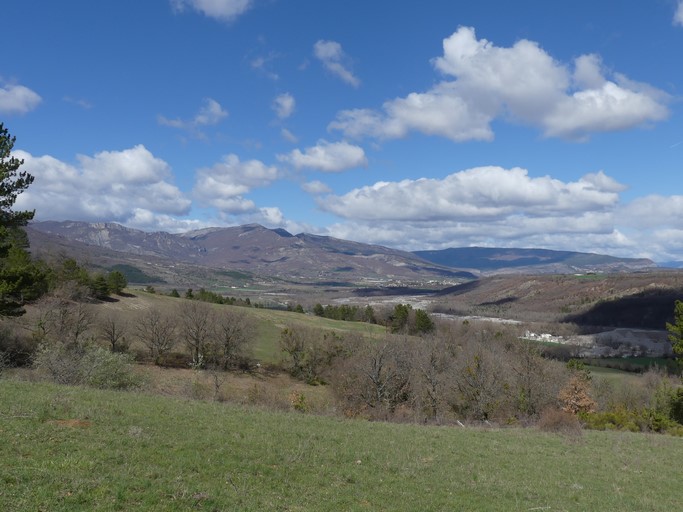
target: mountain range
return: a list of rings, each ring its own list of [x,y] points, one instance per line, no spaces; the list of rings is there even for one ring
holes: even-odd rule
[[[647,259],[633,259],[594,254],[536,249],[464,248],[410,252],[374,245],[303,233],[294,235],[283,229],[271,229],[255,224],[232,227],[202,229],[179,234],[140,231],[114,223],[92,223],[69,221],[33,222],[27,229],[32,249],[45,253],[56,252],[80,259],[106,258],[110,263],[118,258],[124,262],[129,258],[156,262],[157,266],[183,264],[227,271],[237,271],[283,279],[319,282],[373,283],[420,282],[458,282],[493,273],[564,273],[634,271],[655,268],[655,263]]]

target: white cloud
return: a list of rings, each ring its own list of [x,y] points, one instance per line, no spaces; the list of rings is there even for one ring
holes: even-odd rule
[[[547,176],[531,177],[526,170],[517,168],[507,170],[499,167],[481,167],[458,172],[439,180],[433,179],[406,180],[398,182],[380,182],[371,186],[355,189],[343,195],[328,195],[317,198],[319,208],[345,219],[324,229],[324,233],[335,237],[413,250],[474,246],[493,247],[531,247],[600,253],[617,256],[650,258],[656,261],[680,260],[683,249],[683,195],[654,195],[638,198],[628,203],[620,202],[620,194],[627,188],[603,172],[586,174],[576,181],[566,182]]]
[[[36,178],[31,187],[18,197],[16,205],[18,209],[35,209],[37,219],[55,220],[113,221],[127,223],[138,216],[140,211],[147,211],[150,218],[155,217],[188,214],[191,203],[177,187],[170,182],[172,177],[170,168],[166,162],[156,157],[142,145],[121,151],[104,151],[91,156],[77,155],[77,165],[68,164],[48,155],[35,156],[23,151],[17,151],[16,156],[25,160],[23,168]]]
[[[316,199],[320,208],[346,220],[328,227],[327,233],[336,237],[392,246],[410,250],[468,246],[535,247],[619,253],[631,255],[639,251],[632,237],[628,237],[619,231],[619,194],[626,188],[602,171],[585,175],[576,181],[566,182],[548,176],[532,177],[527,170],[519,168],[479,167],[458,172],[441,179],[424,179],[383,182],[353,190],[343,195],[327,195]]]
[[[0,87],[0,114],[24,114],[36,108],[41,103],[42,99],[37,93],[22,85],[8,84]]]
[[[367,109],[341,111],[328,128],[341,131],[348,137],[402,138],[412,130],[457,141],[493,139],[492,121],[498,118],[539,127],[545,135],[574,139],[585,139],[593,132],[621,130],[664,119],[668,116],[667,95],[651,86],[632,81],[618,73],[608,76],[598,56],[592,54],[579,56],[571,65],[558,62],[533,41],[521,40],[510,47],[497,47],[485,39],[478,40],[472,28],[462,27],[443,41],[444,55],[433,60],[431,64],[448,78],[425,92],[414,92],[403,98],[396,98],[385,102],[380,111]]]
[[[679,0],[677,7],[675,12],[673,21],[674,25],[678,25],[683,26],[683,0]]]
[[[298,149],[293,150],[289,154],[277,156],[278,160],[289,163],[297,169],[313,169],[325,172],[339,172],[347,169],[367,166],[367,160],[364,150],[360,147],[344,142],[331,143],[324,140],[319,140],[316,146],[306,148],[304,152]]]
[[[294,111],[296,103],[294,97],[289,93],[284,93],[277,96],[273,102],[272,108],[280,119],[285,119],[291,116]]]
[[[498,167],[479,167],[452,174],[441,180],[424,178],[397,182],[383,182],[353,190],[342,196],[328,196],[319,202],[320,207],[341,217],[357,220],[372,221],[376,220],[417,223],[424,222],[488,222],[507,219],[513,216],[522,216],[529,219],[535,218],[575,216],[585,212],[597,212],[612,208],[618,203],[618,192],[624,188],[603,173],[590,174],[575,182],[566,183],[548,176],[532,178],[525,169],[515,168],[509,170]]]
[[[608,213],[585,213],[572,218],[568,217],[529,218],[522,216],[511,216],[506,219],[487,222],[473,221],[451,222],[446,221],[434,222],[351,221],[332,225],[327,230],[327,234],[335,237],[411,250],[440,249],[451,247],[479,246],[484,247],[532,247],[606,253],[605,247],[623,248],[625,243],[617,237],[613,222],[613,217]]]
[[[314,45],[314,56],[319,59],[327,70],[341,79],[341,80],[354,87],[360,86],[360,81],[352,72],[349,68],[349,59],[338,42],[332,41],[319,40]]]
[[[444,82],[426,93],[412,93],[405,98],[400,98],[384,103],[384,115],[368,109],[345,110],[339,113],[336,121],[329,124],[329,129],[342,131],[347,137],[358,138],[368,135],[375,138],[386,139],[403,138],[412,130],[431,135],[438,135],[455,141],[478,140],[493,140],[493,133],[489,125],[492,116],[474,108],[461,98],[453,94],[452,85]]]
[[[280,209],[276,207],[263,207],[265,208],[260,208],[259,213],[261,218],[261,222],[266,225],[282,225],[285,221],[284,216]]]
[[[156,118],[160,125],[186,130],[195,136],[201,138],[205,136],[201,131],[201,128],[218,124],[220,122],[230,114],[213,98],[205,98],[202,105],[195,116],[191,120],[173,119],[166,118],[165,116],[160,115]]]
[[[665,196],[657,194],[637,198],[621,207],[619,213],[619,217],[623,222],[632,227],[640,229],[648,230],[656,228],[668,228],[683,229],[683,195],[679,195]]]
[[[574,93],[571,97],[563,98],[556,106],[554,110],[547,115],[543,121],[546,135],[577,139],[585,139],[590,132],[603,132],[621,130],[647,122],[665,119],[668,114],[667,108],[657,102],[655,98],[623,88],[613,82],[605,82],[601,88],[585,90]]]
[[[206,98],[203,105],[193,120],[193,124],[196,126],[203,126],[214,125],[218,123],[223,119],[228,116],[228,112],[224,110],[218,102],[210,98]]]
[[[159,214],[143,208],[137,208],[133,210],[132,215],[126,222],[126,226],[145,231],[162,231],[172,233],[181,233],[194,230],[216,226],[216,221],[205,221],[194,219],[179,219],[170,215],[163,214]]]
[[[301,188],[308,193],[314,195],[330,194],[332,191],[329,186],[318,180],[315,180],[310,182],[304,183]]]
[[[252,0],[170,0],[173,8],[176,12],[181,12],[190,7],[197,11],[202,13],[207,16],[222,21],[228,22],[232,21],[245,12],[252,6]]]
[[[279,177],[279,173],[276,167],[268,166],[257,160],[241,161],[237,155],[229,154],[220,162],[209,168],[204,168],[197,171],[196,183],[193,192],[194,196],[202,202],[217,208],[227,214],[241,214],[255,210],[256,206],[253,202],[242,197],[253,188],[267,186]]]

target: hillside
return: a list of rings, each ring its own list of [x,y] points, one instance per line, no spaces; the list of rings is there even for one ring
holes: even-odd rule
[[[647,272],[592,275],[497,275],[443,289],[431,298],[433,305],[438,311],[463,315],[475,315],[538,322],[569,322],[588,327],[593,326],[665,329],[665,322],[673,320],[673,307],[675,300],[683,298],[683,272],[671,269]]]
[[[2,421],[0,510],[10,511],[31,510],[71,511],[148,510],[313,510],[317,511],[362,510],[414,511],[419,510],[578,510],[585,511],[628,510],[671,511],[680,507],[678,472],[661,470],[676,467],[683,454],[683,445],[678,438],[616,432],[586,432],[577,438],[525,429],[496,429],[432,427],[346,420],[288,412],[270,412],[244,407],[138,394],[4,380],[0,380],[0,417]]]

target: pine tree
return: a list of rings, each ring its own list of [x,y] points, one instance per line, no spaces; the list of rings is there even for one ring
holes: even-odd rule
[[[34,216],[35,211],[16,211],[12,209],[19,194],[28,188],[35,178],[27,172],[19,170],[24,161],[11,155],[16,140],[0,122],[0,316],[18,316],[24,313],[23,305],[25,301],[35,298],[45,291],[47,285],[48,271],[44,266],[32,262],[26,250],[28,246],[28,238],[23,228]]]

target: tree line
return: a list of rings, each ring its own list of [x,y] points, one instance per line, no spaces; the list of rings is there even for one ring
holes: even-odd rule
[[[324,305],[317,303],[313,309],[313,314],[317,316],[336,320],[362,322],[384,325],[393,333],[404,333],[412,335],[421,335],[433,332],[435,324],[427,312],[421,309],[415,309],[409,304],[396,304],[392,310],[382,310],[378,312],[370,305],[363,307],[355,305]]]
[[[387,333],[382,338],[366,338],[360,335],[293,326],[283,329],[280,340],[285,366],[292,376],[313,385],[331,385],[345,416],[394,421],[412,421],[422,423],[452,424],[460,422],[494,423],[500,425],[544,425],[553,430],[580,431],[581,424],[600,429],[618,429],[638,431],[665,431],[683,436],[683,391],[678,380],[657,369],[650,370],[637,384],[595,379],[583,363],[573,359],[567,362],[546,358],[538,344],[520,339],[515,327],[503,326],[493,328],[486,324],[466,321],[460,324],[440,324],[429,335],[417,336]]]

